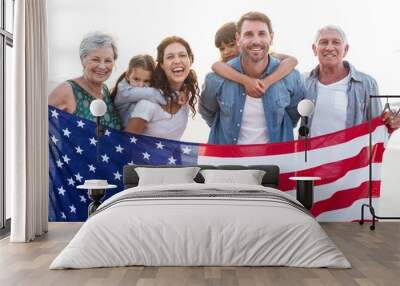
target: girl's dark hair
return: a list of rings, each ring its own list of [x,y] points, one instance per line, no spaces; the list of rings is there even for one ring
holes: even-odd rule
[[[149,55],[145,54],[141,55],[134,56],[129,62],[129,65],[127,71],[121,74],[117,80],[114,87],[113,87],[109,97],[113,98],[116,97],[118,84],[128,75],[132,72],[133,68],[137,68],[139,67],[143,69],[152,73],[154,72],[155,68],[155,62],[153,58]]]
[[[171,44],[178,43],[184,46],[187,52],[192,63],[194,62],[194,57],[191,49],[188,43],[182,38],[175,36],[165,38],[158,46],[157,49],[157,64],[151,80],[151,86],[160,90],[161,90],[166,99],[172,100],[174,91],[171,87],[169,83],[165,73],[161,66],[163,64],[164,60],[165,49]],[[193,114],[193,118],[196,113],[195,106],[197,102],[197,98],[200,92],[198,85],[196,73],[191,69],[187,77],[184,81],[182,89],[188,93],[189,98],[188,103]]]

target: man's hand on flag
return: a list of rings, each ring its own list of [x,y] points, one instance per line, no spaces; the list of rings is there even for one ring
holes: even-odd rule
[[[400,128],[400,115],[399,111],[393,114],[392,112],[387,111],[385,112],[384,112],[382,117],[383,121],[387,127],[391,129],[391,131],[393,131],[399,128]]]

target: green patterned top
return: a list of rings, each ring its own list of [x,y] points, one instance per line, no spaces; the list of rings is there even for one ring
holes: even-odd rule
[[[91,101],[95,99],[95,98],[73,80],[66,81],[71,85],[76,102],[76,108],[74,114],[78,116],[89,120],[96,121],[95,117],[91,113],[89,108]],[[100,118],[101,125],[120,130],[121,128],[120,121],[117,113],[113,105],[110,95],[109,91],[106,85],[103,85],[103,99],[107,107],[106,113]]]

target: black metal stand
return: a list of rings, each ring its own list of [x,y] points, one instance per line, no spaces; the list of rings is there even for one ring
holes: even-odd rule
[[[88,216],[89,216],[94,212],[98,209],[97,208],[101,205],[101,199],[104,197],[105,193],[105,189],[88,189],[88,195],[89,197],[92,201],[88,207]]]
[[[370,225],[370,230],[375,230],[375,227],[376,219],[384,220],[387,219],[400,219],[400,217],[384,217],[376,215],[375,210],[372,203],[372,140],[371,121],[372,117],[371,102],[372,98],[400,98],[400,95],[370,95],[369,97],[368,116],[368,120],[369,142],[369,203],[367,204],[363,204],[361,208],[361,219],[358,224],[362,225],[364,222],[364,209],[365,207],[369,208],[370,212],[372,216],[372,225]]]
[[[296,199],[301,202],[304,206],[306,208],[310,211],[313,205],[313,187],[314,183],[313,180],[297,180],[296,183]]]
[[[96,146],[96,156],[97,162],[100,162],[100,140],[101,136],[103,136],[105,132],[104,133],[104,128],[102,126],[100,121],[100,117],[98,116],[96,116],[96,137],[97,141]]]
[[[304,119],[302,126],[301,125],[298,131],[299,135],[299,139],[302,138],[304,139],[305,145],[305,153],[304,151],[305,158],[305,162],[307,162],[308,141],[308,139],[310,131],[308,124],[308,117],[304,117],[301,119]]]
[[[321,178],[319,177],[303,177],[299,176],[301,177],[290,177],[289,180],[296,181],[296,198],[306,209],[311,210],[313,203],[314,198],[313,193],[314,185],[314,181],[321,180]]]

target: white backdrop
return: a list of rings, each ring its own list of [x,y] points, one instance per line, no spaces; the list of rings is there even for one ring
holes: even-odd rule
[[[191,45],[195,55],[194,66],[201,84],[212,63],[218,59],[218,52],[214,45],[214,33],[225,22],[238,20],[241,15],[252,10],[263,12],[271,18],[275,34],[273,50],[297,56],[299,63],[298,68],[302,73],[311,70],[317,63],[312,53],[311,46],[316,30],[320,27],[329,24],[340,25],[347,33],[350,49],[347,57],[357,68],[374,76],[379,84],[381,94],[400,94],[400,83],[398,79],[398,66],[400,62],[400,38],[397,30],[400,25],[396,0],[377,1],[373,0],[304,0],[300,1],[286,0],[219,0],[149,0],[145,1],[103,0],[49,0],[48,5],[49,45],[50,52],[49,91],[64,80],[78,76],[82,70],[79,59],[79,43],[84,35],[92,31],[103,31],[115,37],[120,53],[116,68],[107,84],[111,87],[118,76],[126,69],[129,59],[136,54],[147,53],[156,57],[156,47],[163,38],[170,35],[179,35],[186,39]],[[208,135],[208,128],[199,115],[189,122],[183,141],[206,142]],[[391,140],[391,144],[400,146],[400,134],[396,133]]]

